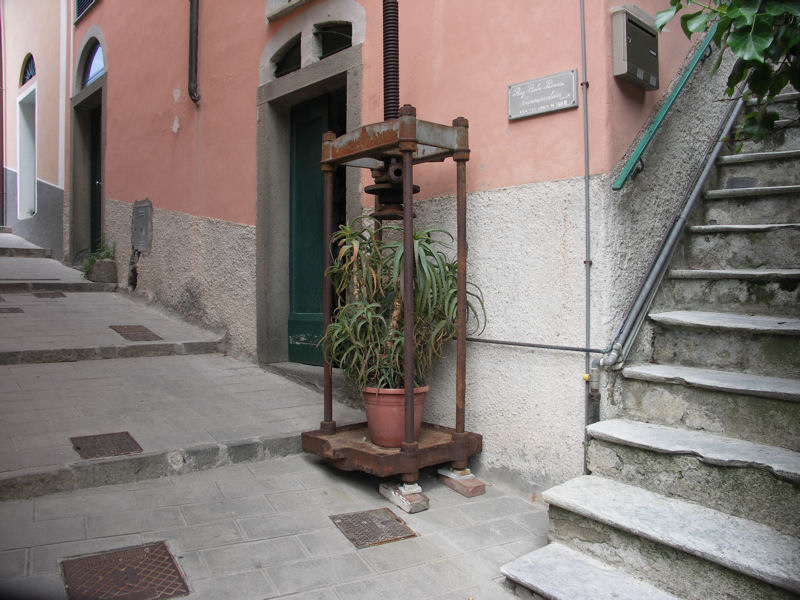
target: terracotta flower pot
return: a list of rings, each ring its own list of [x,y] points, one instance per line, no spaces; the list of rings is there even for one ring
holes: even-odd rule
[[[375,388],[367,387],[362,392],[366,410],[368,426],[372,442],[380,446],[396,448],[401,446],[405,436],[405,389],[383,389],[379,391]],[[425,396],[430,387],[427,386],[414,389],[414,424],[415,438],[418,438],[423,416]]]

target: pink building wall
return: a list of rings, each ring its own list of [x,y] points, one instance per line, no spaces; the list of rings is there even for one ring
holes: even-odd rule
[[[251,225],[255,223],[256,167],[256,94],[259,58],[268,39],[285,22],[265,23],[264,0],[237,0],[235,11],[225,2],[200,2],[199,104],[197,108],[187,96],[188,8],[184,2],[103,0],[76,28],[74,36],[76,53],[90,24],[99,24],[107,43],[106,197],[128,202],[147,197],[159,208]],[[477,0],[402,0],[400,4],[401,58],[401,102],[417,105],[419,118],[448,123],[457,115],[470,119],[471,156],[468,185],[471,190],[485,190],[583,175],[582,107],[512,122],[507,119],[507,85],[574,68],[580,73],[581,61],[579,3],[532,3],[527,0],[506,0],[501,4]],[[610,9],[616,2],[586,2],[591,173],[605,173],[612,169],[645,123],[684,60],[691,45],[677,28],[660,36],[661,90],[646,93],[611,76]],[[366,12],[366,38],[363,49],[362,115],[364,123],[382,120],[382,36],[381,5],[378,1],[359,0]],[[426,198],[452,192],[452,179],[433,168],[421,168],[415,174]],[[665,3],[661,0],[642,0],[637,4],[652,15]],[[323,0],[289,13],[294,16]]]
[[[105,171],[105,197],[130,202],[147,197],[160,208],[250,225],[255,224],[255,125],[258,58],[266,41],[261,0],[238,0],[235,11],[227,3],[201,2],[198,77],[201,100],[197,108],[187,94],[188,28],[188,2],[104,0],[91,9],[91,13],[77,25],[74,36],[76,53],[91,24],[99,26],[106,41],[107,97]]]

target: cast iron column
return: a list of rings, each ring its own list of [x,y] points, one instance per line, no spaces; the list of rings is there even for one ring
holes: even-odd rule
[[[467,310],[466,277],[467,264],[466,171],[466,162],[469,158],[469,148],[456,151],[453,156],[457,169],[457,302],[457,368],[456,391],[456,418],[454,440],[463,440],[465,433],[466,359],[466,332]],[[467,458],[453,461],[452,465],[453,469],[465,469],[468,465]],[[460,117],[453,120],[453,126],[466,129],[468,125],[467,119]]]
[[[323,288],[323,333],[326,332],[330,323],[333,304],[332,284],[328,275],[328,269],[331,264],[330,244],[333,231],[333,182],[335,166],[323,162],[322,167],[324,184],[323,231],[323,267],[324,271]],[[326,357],[323,362],[324,374],[324,419],[319,428],[326,433],[335,433],[336,426],[332,413],[332,367]],[[333,142],[336,138],[335,133],[329,131],[322,135],[323,145]]]

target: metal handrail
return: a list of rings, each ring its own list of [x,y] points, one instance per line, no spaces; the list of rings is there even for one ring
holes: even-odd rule
[[[631,306],[614,336],[607,352],[599,361],[599,366],[609,367],[624,361],[648,311],[667,269],[680,237],[697,200],[701,195],[704,184],[722,149],[743,105],[743,101],[740,97],[729,109],[724,120],[717,132],[713,145],[706,153],[702,169],[696,176],[691,191],[687,196],[665,237]]]
[[[612,190],[620,190],[631,177],[635,177],[644,164],[642,157],[665,118],[697,66],[707,54],[717,27],[715,23],[706,36],[689,65],[659,111],[656,117],[637,146],[618,177],[612,185]]]

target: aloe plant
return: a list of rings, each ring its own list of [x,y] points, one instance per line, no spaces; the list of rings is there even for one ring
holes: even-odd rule
[[[334,260],[327,272],[334,287],[338,301],[330,324],[321,341],[325,357],[332,365],[343,369],[347,380],[356,387],[400,388],[404,386],[404,304],[402,278],[405,253],[402,241],[402,227],[391,225],[384,226],[368,217],[359,217],[352,222],[341,226],[333,235]],[[430,378],[435,358],[442,356],[443,346],[457,334],[457,279],[456,261],[448,258],[447,252],[452,251],[452,236],[444,230],[431,228],[415,231],[413,236],[414,284],[414,387],[425,385]],[[468,283],[467,319],[474,331],[483,327],[485,317],[482,293],[478,287]]]

